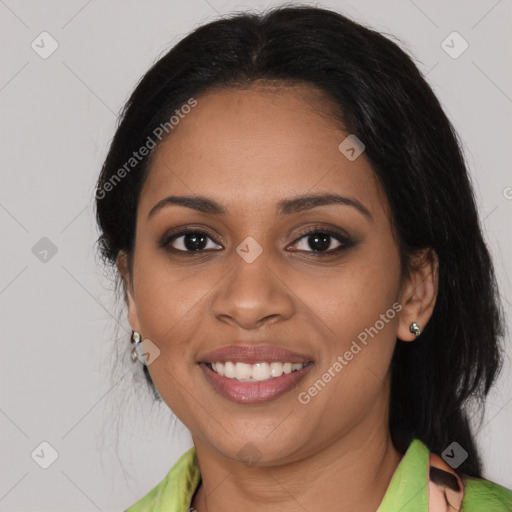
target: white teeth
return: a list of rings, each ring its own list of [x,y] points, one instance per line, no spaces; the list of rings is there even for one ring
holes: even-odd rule
[[[224,376],[228,378],[236,378],[235,365],[231,362],[227,362],[223,365],[224,367]],[[221,363],[216,363],[216,367],[220,366],[223,364]]]
[[[270,366],[267,362],[263,362],[261,363],[257,363],[253,365],[252,366],[252,378],[255,380],[260,381],[269,379],[271,374],[270,373]]]
[[[245,380],[251,378],[252,366],[249,364],[238,362],[236,362],[235,367],[235,376],[237,380]]]
[[[224,363],[220,362],[211,363],[213,371],[224,377],[244,381],[254,382],[267,380],[302,369],[308,363],[292,363],[288,362],[284,363],[280,362],[261,362],[254,364],[249,364],[241,362],[231,362],[229,361]]]
[[[273,377],[278,377],[282,375],[283,371],[283,364],[279,362],[272,362],[270,365],[270,375]]]

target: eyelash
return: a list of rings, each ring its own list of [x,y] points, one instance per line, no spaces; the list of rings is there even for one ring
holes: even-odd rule
[[[327,235],[337,240],[341,245],[334,249],[327,251],[304,251],[300,250],[292,252],[303,252],[311,254],[315,257],[331,256],[355,246],[355,242],[346,235],[340,232],[327,228],[314,227],[301,234],[291,245],[295,245],[303,238],[316,234],[320,234]],[[166,235],[159,244],[159,246],[175,254],[182,255],[200,255],[213,250],[209,249],[203,249],[195,251],[176,249],[171,247],[171,243],[181,237],[191,233],[205,236],[219,245],[211,236],[209,233],[201,229],[192,229],[190,228]],[[213,251],[218,251],[218,248]]]

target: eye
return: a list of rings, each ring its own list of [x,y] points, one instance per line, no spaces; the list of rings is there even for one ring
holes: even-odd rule
[[[195,229],[189,229],[165,236],[159,245],[174,252],[191,253],[200,253],[203,251],[218,248],[222,249],[222,247],[215,243],[207,232]],[[208,241],[212,242],[210,245]]]
[[[290,246],[293,252],[308,252],[316,256],[331,255],[347,249],[355,245],[354,241],[349,238],[346,234],[325,228],[314,228],[304,233]],[[221,250],[223,247],[216,243],[206,231],[198,229],[188,229],[173,233],[168,234],[159,242],[160,247],[175,253],[190,254],[190,255],[199,254],[211,250]],[[335,245],[333,249],[333,241]]]
[[[291,246],[300,251],[310,252],[316,255],[321,256],[325,254],[328,255],[342,251],[354,245],[354,242],[345,234],[328,229],[322,228],[315,228],[302,234],[300,238]],[[333,249],[333,238],[337,245]]]

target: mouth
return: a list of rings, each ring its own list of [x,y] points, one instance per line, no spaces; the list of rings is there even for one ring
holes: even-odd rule
[[[224,398],[239,404],[256,404],[272,401],[289,392],[296,387],[298,383],[314,366],[313,358],[307,354],[295,352],[276,345],[267,344],[263,345],[243,345],[235,342],[235,344],[225,346],[199,355],[197,362],[209,384],[218,393]]]
[[[267,403],[275,400],[292,391],[314,366],[313,361],[302,363],[280,362],[262,362],[251,364],[240,362],[225,361],[227,362],[207,363],[203,362],[199,364],[204,376],[213,389],[225,399],[235,403],[248,405]]]
[[[223,362],[205,363],[208,368],[220,376],[230,379],[234,379],[240,382],[262,382],[281,377],[283,375],[302,370],[305,366],[312,364],[312,360],[306,363],[278,362],[259,362],[254,364],[250,364],[238,361],[238,362],[227,361]]]

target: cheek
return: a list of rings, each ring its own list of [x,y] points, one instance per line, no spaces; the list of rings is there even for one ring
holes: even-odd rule
[[[200,312],[204,306],[204,301],[208,301],[208,293],[212,291],[215,285],[215,280],[210,272],[199,272],[198,267],[191,265],[172,265],[163,253],[152,251],[142,246],[134,271],[139,280],[135,284],[137,308],[137,312],[142,332],[145,337],[153,338],[166,351],[181,351],[181,347],[186,343],[204,317]]]
[[[403,308],[397,301],[400,284],[400,262],[395,246],[382,241],[373,247],[367,246],[344,265],[339,267],[328,276],[313,283],[305,281],[299,295],[305,298],[311,319],[325,334],[325,342],[314,381],[320,376],[320,389],[327,381],[331,391],[323,394],[321,401],[329,401],[335,410],[365,407],[382,388],[395,346],[399,312]],[[377,245],[386,248],[378,250]]]
[[[158,358],[148,367],[149,372],[154,384],[165,403],[181,421],[188,425],[195,417],[190,411],[202,400],[194,398],[190,382],[200,377],[200,371],[195,362],[193,350],[193,342],[198,336],[197,332],[205,320],[204,314],[201,313],[204,308],[202,300],[207,300],[207,284],[203,280],[191,277],[177,277],[177,271],[170,268],[168,264],[163,264],[153,255],[151,263],[145,266],[141,258],[141,267],[146,266],[140,273],[140,280],[136,289],[138,316],[144,338],[148,338],[156,344],[160,351]]]
[[[324,326],[324,330],[334,341],[338,341],[342,346],[378,322],[377,329],[387,335],[396,324],[396,308],[390,310],[399,296],[400,282],[400,265],[397,251],[392,245],[385,250],[368,245],[351,255],[342,265],[330,269],[328,273],[313,276],[295,275],[294,290],[310,311],[309,315],[313,312],[319,324]],[[381,321],[381,315],[386,317]]]

